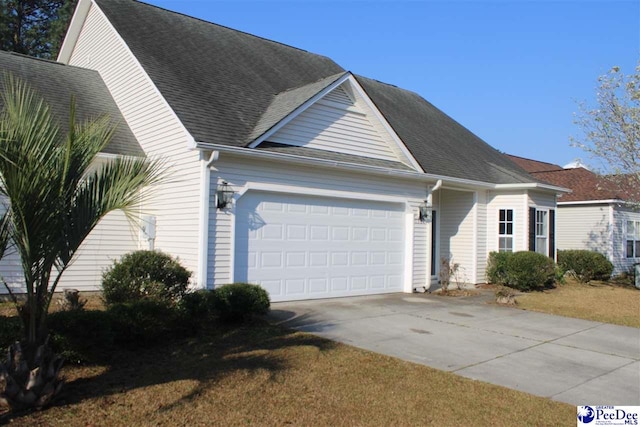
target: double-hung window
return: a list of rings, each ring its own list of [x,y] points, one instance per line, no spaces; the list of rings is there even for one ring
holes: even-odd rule
[[[536,216],[535,233],[536,243],[535,248],[536,252],[546,255],[548,254],[547,240],[548,238],[548,225],[547,216],[548,212],[543,210],[536,210]]]
[[[626,230],[626,258],[640,258],[640,221],[627,221]]]
[[[499,209],[499,252],[513,252],[513,237],[514,215],[512,209]]]

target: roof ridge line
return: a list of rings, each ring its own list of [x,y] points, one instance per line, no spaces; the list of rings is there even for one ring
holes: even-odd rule
[[[240,30],[224,25],[213,22],[200,18],[188,15],[185,13],[175,11],[159,6],[148,3],[138,0],[131,0],[134,2],[164,11],[198,21],[211,25],[215,25],[215,26],[262,40],[277,44],[286,47],[310,54],[319,56],[333,60],[329,56],[323,55],[277,41],[253,34],[246,31]]]

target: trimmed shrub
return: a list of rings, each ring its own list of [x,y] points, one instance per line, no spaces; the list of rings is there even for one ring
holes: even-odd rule
[[[490,283],[501,285],[506,285],[508,281],[507,272],[507,260],[514,253],[508,252],[490,252],[488,259],[486,272],[487,280]]]
[[[177,308],[184,321],[195,327],[199,326],[200,322],[205,321],[213,317],[215,313],[214,302],[215,297],[213,291],[209,290],[197,290],[197,291],[186,293],[178,304]]]
[[[270,301],[267,291],[258,285],[243,283],[235,283],[221,286],[213,291],[213,306],[217,315],[224,321],[242,321],[250,319],[255,315],[265,314],[269,311]]]
[[[116,261],[108,270],[103,273],[102,279],[103,297],[107,305],[133,302],[146,299],[171,303],[177,302],[186,292],[191,273],[182,266],[177,260],[166,254],[158,251],[148,251],[143,250],[132,252],[123,256],[120,261]]]
[[[592,280],[601,280],[605,281],[609,280],[613,271],[613,265],[604,255],[594,251],[582,250],[558,250],[558,263],[564,271],[571,272],[581,282],[586,283]]]
[[[96,310],[73,310],[54,312],[49,315],[48,322],[52,347],[68,361],[75,363],[93,362],[106,359],[114,346],[115,335],[113,329],[113,317],[109,312]]]
[[[107,308],[107,312],[111,317],[115,343],[120,347],[132,349],[156,344],[166,339],[189,334],[189,327],[183,323],[178,311],[167,302],[154,300],[140,300],[134,302],[114,304]]]
[[[554,261],[546,256],[533,251],[522,251],[514,253],[506,259],[507,285],[521,291],[541,290],[553,284],[556,276],[555,265]]]

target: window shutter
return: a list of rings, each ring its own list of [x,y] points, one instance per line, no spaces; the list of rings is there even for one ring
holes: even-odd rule
[[[535,251],[536,243],[536,210],[534,207],[530,207],[529,210],[529,251]]]
[[[548,225],[549,229],[549,257],[555,261],[555,210],[551,209],[549,212],[549,221]]]

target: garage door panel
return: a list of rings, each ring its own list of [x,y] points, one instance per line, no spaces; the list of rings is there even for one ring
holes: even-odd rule
[[[404,215],[401,206],[385,203],[256,192],[243,195],[236,207],[236,221],[235,280],[261,284],[269,292],[273,301],[356,295],[398,291],[402,289],[404,263],[403,244]]]

